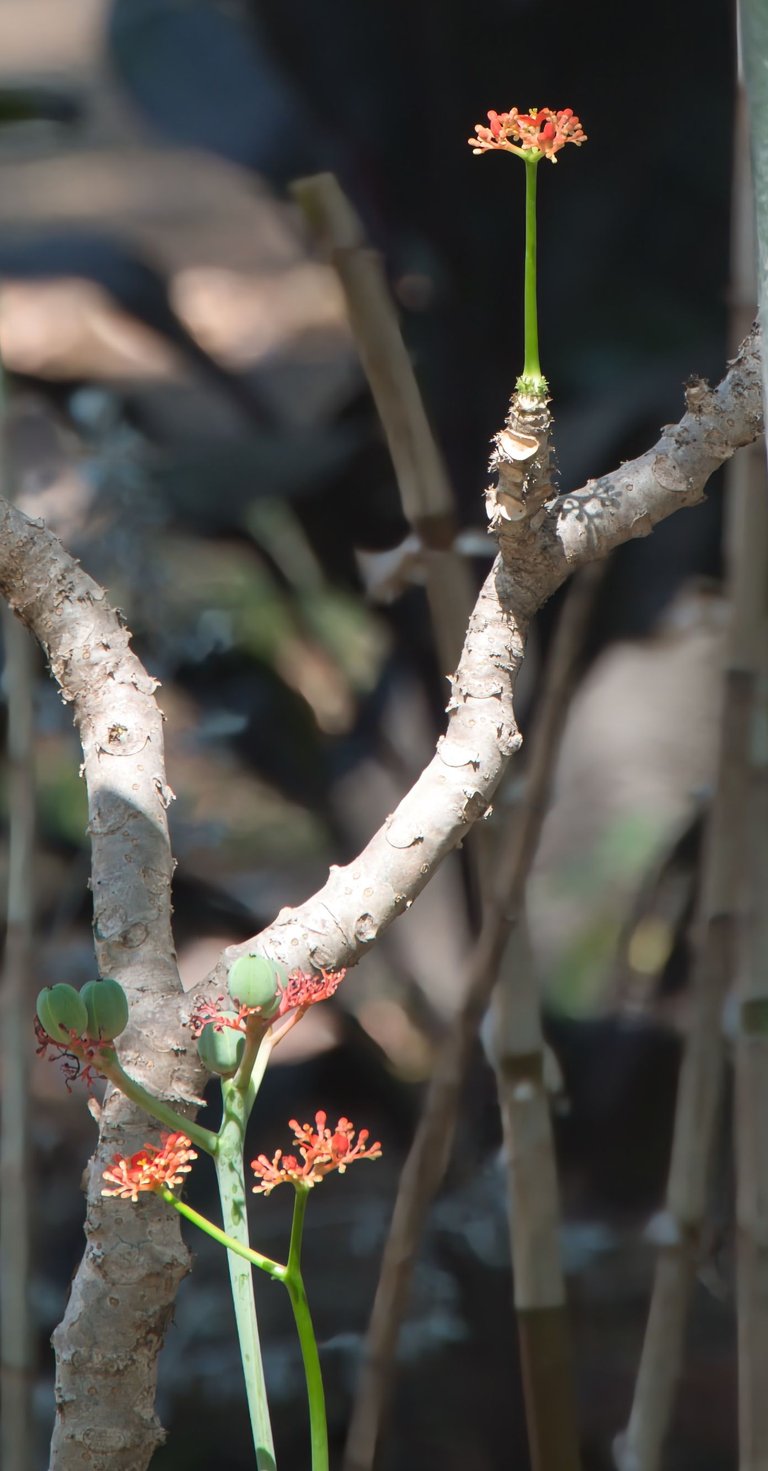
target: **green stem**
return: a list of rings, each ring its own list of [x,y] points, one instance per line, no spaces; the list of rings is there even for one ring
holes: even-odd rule
[[[245,1097],[245,1120],[249,1118],[269,1061],[274,1041],[271,1029],[265,1031],[246,1032],[246,1044],[240,1064],[232,1083]]]
[[[537,301],[537,217],[536,213],[538,156],[534,159],[525,158],[526,192],[524,286],[524,359],[523,378],[533,386],[544,381],[540,366],[539,357]]]
[[[183,1217],[218,1243],[277,1280],[285,1281],[286,1267],[252,1248],[246,1247],[176,1196],[168,1187],[163,1186],[159,1192],[165,1201],[169,1204]]]
[[[305,1212],[309,1191],[306,1187],[297,1187],[296,1192],[288,1262],[284,1279],[290,1298],[301,1349],[310,1415],[311,1471],[328,1471],[329,1462],[327,1424],[323,1383],[317,1344],[300,1266],[301,1247]]]
[[[229,1274],[258,1471],[274,1471],[276,1463],[257,1322],[252,1272],[248,1255],[229,1246],[227,1254]],[[255,1094],[248,1079],[245,1089],[238,1088],[234,1080],[222,1080],[223,1118],[218,1137],[218,1149],[215,1159],[218,1185],[225,1233],[250,1253],[243,1158],[246,1124]]]
[[[135,1103],[151,1116],[175,1132],[181,1132],[206,1153],[215,1156],[218,1148],[218,1140],[216,1134],[178,1113],[170,1106],[150,1093],[126,1073],[119,1062],[116,1054],[102,1054],[98,1063],[99,1071],[130,1100]]]

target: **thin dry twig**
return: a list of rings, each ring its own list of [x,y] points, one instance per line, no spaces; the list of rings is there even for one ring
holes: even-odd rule
[[[601,569],[592,566],[578,577],[562,614],[531,743],[531,759],[519,808],[507,829],[497,861],[495,889],[488,901],[481,930],[467,965],[464,1002],[439,1053],[413,1144],[402,1172],[367,1337],[359,1388],[352,1416],[344,1461],[344,1471],[370,1471],[392,1378],[398,1331],[405,1311],[411,1275],[429,1207],[442,1180],[452,1146],[462,1086],[478,1029],[489,1001],[508,938],[519,917],[526,882],[538,844],[577,657]],[[521,1262],[520,1237],[513,1239],[516,1266]],[[564,1471],[574,1463],[572,1457],[561,1463]],[[568,1425],[560,1445],[568,1443]],[[535,1083],[543,1085],[540,1068]]]

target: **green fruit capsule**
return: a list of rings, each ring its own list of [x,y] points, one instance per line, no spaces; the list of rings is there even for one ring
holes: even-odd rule
[[[112,978],[105,978],[88,982],[81,988],[80,997],[85,1004],[87,1012],[87,1030],[89,1038],[110,1041],[122,1033],[127,1025],[129,1016],[129,1007],[127,997],[120,983]]]
[[[234,963],[229,973],[228,988],[230,996],[242,1005],[261,1008],[263,1016],[268,1019],[278,1010],[287,978],[287,970],[285,966],[257,954],[248,954],[239,957]]]
[[[230,1077],[236,1072],[242,1057],[245,1045],[245,1037],[243,1033],[228,1026],[217,1032],[213,1023],[208,1023],[204,1028],[197,1042],[198,1053],[203,1063],[209,1070],[223,1077]],[[230,1012],[222,1014],[234,1018],[236,1013]]]
[[[71,1032],[79,1037],[86,1033],[88,1021],[86,1005],[74,987],[64,983],[59,983],[51,987],[46,987],[39,994],[36,1005],[37,1017],[43,1029],[52,1040],[59,1042],[69,1041]]]

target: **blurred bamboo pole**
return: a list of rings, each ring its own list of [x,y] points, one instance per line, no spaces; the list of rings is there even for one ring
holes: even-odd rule
[[[739,1388],[739,1471],[764,1471],[768,1464],[768,1149],[768,971],[768,910],[765,903],[768,874],[768,662],[765,656],[768,517],[766,506],[766,462],[763,442],[759,506],[744,507],[745,534],[755,541],[754,559],[764,556],[755,573],[760,582],[755,595],[762,598],[753,633],[756,663],[762,663],[762,679],[755,736],[750,817],[750,892],[738,992],[738,1026],[735,1046],[736,1250]],[[768,407],[768,361],[765,348],[768,330],[768,10],[756,0],[740,0],[741,51],[749,119],[755,223],[748,243],[756,249],[758,302],[763,339],[763,405]],[[745,123],[742,136],[746,155],[747,129]]]
[[[517,922],[510,925],[500,958],[492,1002],[489,1049],[495,1069],[505,1144],[511,1253],[531,1471],[577,1471],[581,1464],[573,1356],[560,1244],[560,1203],[550,1106],[545,1077],[546,1048],[542,1032],[540,994],[527,922],[524,892],[519,899]],[[565,724],[578,655],[583,645],[603,567],[597,563],[574,583],[552,651],[534,737],[534,761],[542,743],[541,758],[551,775]],[[541,822],[548,802],[550,778],[542,795]],[[521,820],[513,811],[511,823]]]
[[[5,677],[8,706],[7,769],[9,813],[7,927],[3,969],[1,1061],[2,1077],[2,1111],[0,1127],[0,1371],[0,1461],[4,1471],[33,1471],[32,1397],[35,1357],[29,1298],[30,1232],[29,1162],[30,1144],[29,1107],[29,1063],[32,1041],[30,1015],[33,993],[34,851],[35,805],[33,697],[35,658],[31,636],[5,607],[2,619],[6,656]]]
[[[333,174],[325,173],[295,181],[291,190],[322,250],[330,257],[344,292],[351,328],[384,431],[398,482],[404,515],[420,541],[435,645],[443,674],[454,671],[477,592],[466,560],[453,549],[458,527],[455,500],[443,460],[432,433],[378,252],[368,246],[360,220]]]
[[[726,548],[730,613],[722,683],[720,743],[714,796],[707,825],[698,911],[694,930],[692,980],[694,1010],[680,1073],[666,1205],[667,1242],[659,1249],[649,1314],[628,1428],[616,1444],[616,1461],[622,1471],[658,1471],[683,1359],[685,1329],[707,1212],[712,1152],[722,1093],[724,1062],[722,1016],[724,1003],[735,974],[742,926],[750,788],[750,752],[760,669],[759,647],[765,584],[768,573],[765,455],[762,443],[739,453],[729,466],[726,481]],[[739,88],[735,121],[731,312],[731,345],[754,316],[754,251],[745,98]]]
[[[343,1471],[371,1471],[393,1376],[399,1326],[406,1309],[412,1271],[430,1205],[443,1179],[453,1142],[462,1086],[479,1025],[487,1008],[510,931],[518,924],[527,880],[538,844],[576,667],[602,566],[589,566],[576,577],[561,616],[530,741],[530,757],[520,803],[503,832],[495,864],[494,886],[487,897],[481,929],[467,963],[464,1002],[439,1052],[414,1140],[402,1172],[379,1277],[343,1461]],[[546,1406],[539,1395],[550,1381],[545,1365],[548,1359],[561,1386],[570,1371],[559,1315],[562,1309],[555,1303],[558,1319],[555,1334],[546,1333],[545,1313],[529,1319],[522,1334],[528,1365],[533,1358],[541,1370],[534,1375],[537,1420],[532,1432],[532,1444]],[[569,1460],[547,1462],[547,1471],[566,1471],[578,1464],[575,1450]],[[551,1400],[551,1415],[566,1414],[567,1395]],[[571,1418],[564,1419],[563,1438],[571,1443]]]
[[[736,1247],[739,1389],[739,1471],[764,1471],[768,1463],[768,1395],[766,1389],[768,1366],[768,1095],[768,829],[768,661],[765,657],[750,798],[749,887],[748,913],[738,990],[738,1023],[735,1049]],[[768,526],[763,527],[764,536],[768,539]],[[761,629],[765,640],[766,623]]]

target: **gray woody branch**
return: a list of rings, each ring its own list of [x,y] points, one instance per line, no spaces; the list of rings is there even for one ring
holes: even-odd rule
[[[205,1079],[194,1050],[185,1056],[186,1034],[179,1030],[179,986],[170,927],[171,852],[165,814],[171,795],[165,777],[161,715],[153,694],[155,684],[130,649],[128,632],[100,589],[46,529],[0,500],[0,591],[42,644],[65,701],[72,703],[83,750],[91,837],[95,943],[100,974],[118,977],[129,995],[132,1021],[120,1050],[129,1072],[181,1108],[190,1105]],[[157,1355],[187,1261],[175,1215],[151,1195],[139,1205],[101,1198],[102,1172],[114,1152],[132,1153],[153,1131],[152,1124],[112,1090],[102,1112],[97,1151],[89,1166],[85,1253],[73,1283],[65,1317],[53,1338],[57,1354],[57,1417],[50,1458],[51,1470],[135,1471],[146,1466],[163,1435],[154,1408]]]
[[[508,759],[520,744],[513,708],[514,689],[531,617],[577,567],[603,556],[628,539],[647,535],[661,519],[702,499],[709,476],[739,448],[751,443],[762,431],[759,341],[754,328],[722,382],[713,390],[697,379],[686,390],[687,411],[679,425],[666,427],[657,445],[638,459],[568,495],[561,496],[527,520],[508,522],[499,539],[500,552],[473,611],[458,669],[452,677],[447,729],[430,764],[360,855],[344,868],[333,867],[326,885],[303,905],[283,911],[254,941],[228,949],[209,979],[220,989],[226,969],[237,955],[255,947],[291,965],[339,967],[357,962],[385,927],[413,901],[445,855],[462,841],[472,822],[486,813]]]
[[[332,869],[325,888],[297,909],[285,910],[256,940],[257,947],[296,967],[338,967],[358,961],[385,927],[413,902],[442,859],[487,810],[507,761],[520,743],[512,706],[530,617],[576,567],[637,536],[679,508],[697,503],[713,470],[762,430],[758,341],[752,333],[717,390],[698,383],[688,388],[688,413],[648,454],[503,530],[498,558],[477,600],[452,688],[448,724],[433,759],[390,818],[351,865]],[[171,855],[165,814],[171,795],[165,779],[161,719],[150,679],[129,648],[128,633],[98,587],[45,529],[0,501],[0,591],[44,646],[65,700],[72,702],[83,748],[89,807],[95,935],[99,972],[119,977],[130,997],[132,1021],[123,1051],[127,1070],[179,1108],[194,1107],[203,1077],[193,1050],[187,1052],[170,926]],[[162,1435],[153,1407],[157,1354],[187,1260],[179,1239],[176,1217],[151,1196],[137,1206],[101,1199],[101,1171],[114,1151],[129,1152],[147,1136],[148,1124],[114,1092],[102,1112],[98,1149],[89,1171],[86,1249],[62,1324],[56,1332],[58,1412],[50,1471],[144,1471]],[[218,989],[229,963],[252,944],[228,949],[209,979]]]

